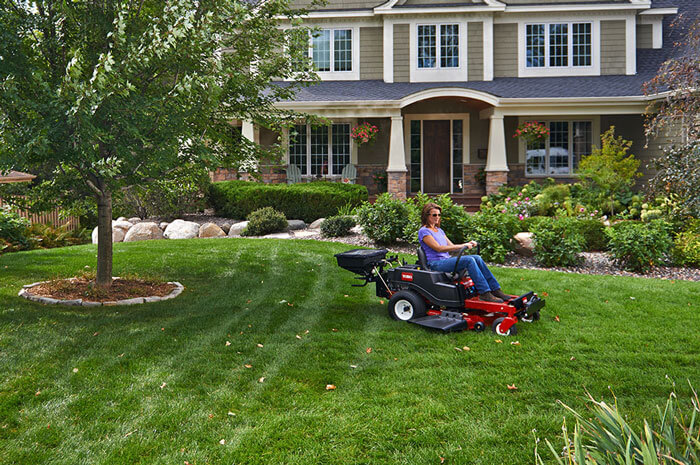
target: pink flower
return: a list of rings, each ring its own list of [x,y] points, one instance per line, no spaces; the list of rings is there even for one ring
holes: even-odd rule
[[[518,192],[518,196],[522,196],[523,195],[521,191],[519,194]]]
[[[519,217],[519,220],[523,220],[524,218],[525,217],[521,214],[517,217]]]
[[[525,201],[529,201],[529,197],[527,197],[526,196]]]
[[[585,210],[585,208],[581,207],[580,210],[580,212],[584,212]]]
[[[506,201],[510,201],[511,199],[512,198],[508,197],[507,196]]]
[[[506,213],[507,211],[508,210],[504,209],[503,208],[502,213]]]

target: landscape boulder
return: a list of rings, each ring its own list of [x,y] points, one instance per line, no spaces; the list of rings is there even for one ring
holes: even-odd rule
[[[530,257],[534,256],[534,247],[533,234],[530,232],[520,232],[513,237],[514,241],[514,249],[517,254],[525,256]]]
[[[128,242],[148,240],[159,239],[163,239],[163,233],[159,226],[154,222],[144,222],[135,224],[129,230],[124,238],[124,242]]]
[[[308,227],[310,229],[320,229],[321,223],[326,219],[324,218],[319,218],[311,223]]]
[[[159,225],[160,229],[164,231],[166,229],[169,224],[168,222],[161,222]]]
[[[113,243],[122,242],[124,239],[126,231],[120,228],[112,227],[112,239]],[[92,243],[97,245],[98,241],[98,227],[95,227],[92,233]]]
[[[242,231],[246,228],[249,222],[247,221],[241,221],[243,222],[236,223],[231,226],[228,233],[228,237],[234,237],[241,236]]]
[[[166,239],[189,239],[197,237],[199,232],[200,227],[198,223],[179,219],[176,219],[167,226],[163,234]]]
[[[118,221],[113,221],[112,224],[113,229],[119,229],[123,230],[124,234],[134,225],[131,222],[123,220],[116,220]]]
[[[228,234],[229,231],[231,227],[231,224],[229,223],[223,223],[225,224],[221,225],[221,229],[225,232],[224,233]]]
[[[287,230],[293,231],[296,230],[306,229],[306,223],[302,220],[288,220],[288,225]]]
[[[141,218],[137,217],[131,217],[133,218],[129,218],[127,221],[133,224],[139,223],[141,220]]]
[[[201,226],[199,230],[198,236],[201,238],[224,237],[227,235],[217,224],[209,222],[211,223],[206,223]]]

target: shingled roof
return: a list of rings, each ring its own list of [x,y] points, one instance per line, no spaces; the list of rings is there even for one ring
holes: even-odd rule
[[[436,82],[414,83],[386,83],[380,80],[344,81],[323,81],[299,90],[294,101],[299,102],[363,101],[384,101],[399,100],[414,93],[429,89],[445,87],[469,89],[484,92],[500,98],[580,98],[603,97],[643,97],[643,84],[653,78],[662,63],[674,52],[672,44],[678,40],[683,32],[677,27],[670,27],[675,17],[665,17],[664,22],[664,49],[641,49],[637,51],[637,75],[618,75],[566,77],[512,78],[496,78],[492,81]],[[679,13],[691,18],[700,16],[700,0],[654,0],[653,7],[679,7]],[[288,86],[287,82],[276,82],[275,85]]]

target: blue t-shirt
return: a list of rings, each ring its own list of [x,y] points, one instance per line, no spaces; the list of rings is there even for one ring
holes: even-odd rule
[[[423,242],[423,238],[429,235],[433,237],[438,244],[444,246],[448,245],[447,237],[442,229],[438,227],[437,232],[434,232],[425,226],[420,228],[418,234],[420,246],[422,247],[426,255],[426,258],[428,262],[450,258],[450,254],[447,252],[438,252]]]

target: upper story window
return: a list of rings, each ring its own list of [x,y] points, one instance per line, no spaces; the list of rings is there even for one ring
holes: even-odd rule
[[[315,33],[312,39],[312,58],[315,69],[319,72],[349,72],[353,70],[353,56],[352,43],[353,45],[352,29],[323,29]]]
[[[550,24],[527,24],[525,28],[526,41],[525,48],[526,68],[545,68],[592,67],[592,23],[552,23]]]
[[[440,25],[417,25],[417,66],[422,69],[431,68],[455,68],[459,67],[459,24],[444,24]]]

